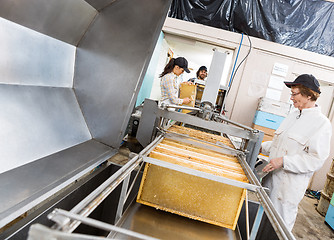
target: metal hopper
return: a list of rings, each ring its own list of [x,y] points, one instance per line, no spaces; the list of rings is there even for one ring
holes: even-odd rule
[[[114,155],[122,140],[140,87],[169,6],[170,1],[152,0],[135,1],[123,0],[118,1],[110,0],[76,0],[72,1],[62,0],[53,1],[45,0],[14,1],[6,0],[0,3],[0,148],[0,229],[75,180],[92,170],[102,162]]]

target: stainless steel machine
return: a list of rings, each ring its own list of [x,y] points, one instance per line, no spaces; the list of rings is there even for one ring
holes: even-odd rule
[[[103,239],[107,238],[124,239],[151,239],[155,238],[176,239],[222,239],[269,239],[294,239],[274,209],[265,191],[252,171],[263,134],[213,113],[205,102],[200,109],[192,109],[195,116],[166,110],[170,105],[160,109],[154,101],[145,102],[136,138],[146,147],[140,153],[132,158],[122,167],[109,161],[118,151],[126,132],[127,125],[154,47],[159,35],[171,1],[153,0],[142,0],[134,2],[129,0],[56,0],[35,0],[15,1],[5,0],[0,2],[0,110],[0,239]],[[220,133],[239,140],[237,148],[233,150],[221,145],[211,146],[215,151],[228,152],[237,156],[251,182],[247,184],[201,173],[201,177],[244,188],[254,193],[256,201],[246,200],[238,223],[239,229],[235,232],[141,206],[133,201],[137,193],[144,163],[154,161],[146,156],[162,138],[175,138],[185,141],[184,136],[171,134],[162,126],[169,119]],[[189,174],[199,174],[184,168],[176,167],[177,171],[183,171]],[[157,161],[152,163],[168,168],[174,167]]]
[[[157,102],[146,99],[144,105],[142,116],[138,131],[140,141],[144,141],[140,136],[153,136],[153,140],[149,140],[147,146],[137,155],[101,184],[70,210],[55,208],[47,217],[56,223],[51,229],[39,224],[32,225],[29,234],[29,240],[42,239],[87,239],[102,239],[96,236],[71,233],[81,225],[91,226],[103,230],[106,238],[123,239],[234,239],[282,239],[294,239],[293,235],[286,228],[282,220],[273,207],[264,188],[260,184],[249,164],[253,159],[255,155],[253,151],[258,151],[259,145],[263,137],[263,133],[213,115],[210,120],[203,119],[205,110],[186,107],[170,106],[158,107]],[[243,212],[238,223],[238,228],[234,231],[160,211],[139,204],[131,199],[138,191],[138,183],[144,163],[149,163],[159,166],[246,189],[253,194],[253,200],[246,199]],[[193,170],[154,159],[147,156],[157,144],[165,138],[188,142],[193,145],[236,156],[243,168],[250,182],[245,183]],[[242,139],[237,148],[233,149],[220,144],[209,144],[189,139],[189,136],[168,132],[168,120],[175,120],[198,127],[204,127],[208,130],[212,130]],[[101,204],[106,209],[106,204],[115,206],[113,210],[107,210],[109,221],[112,214],[113,224],[89,217]],[[202,113],[201,117],[167,110],[168,108],[177,108],[190,109]],[[108,200],[109,195],[118,190],[116,199]],[[218,123],[212,119],[219,119]]]

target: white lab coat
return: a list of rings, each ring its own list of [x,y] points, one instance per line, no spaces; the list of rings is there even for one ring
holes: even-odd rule
[[[283,168],[275,170],[264,178],[263,185],[270,189],[270,198],[273,203],[275,208],[281,216],[285,222],[287,227],[291,231],[295,222],[299,204],[303,197],[313,173],[320,168],[328,157],[330,152],[330,141],[332,132],[331,123],[321,112],[320,107],[312,107],[314,108],[303,109],[301,113],[298,109],[290,113],[277,130],[272,141],[262,143],[262,153],[269,155],[269,159],[283,157]]]

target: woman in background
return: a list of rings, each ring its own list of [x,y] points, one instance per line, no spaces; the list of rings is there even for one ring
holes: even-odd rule
[[[165,67],[163,72],[160,75],[161,80],[160,84],[161,90],[161,103],[179,105],[186,104],[191,102],[191,99],[187,97],[187,98],[182,99],[178,98],[179,88],[177,81],[177,79],[185,70],[188,74],[190,72],[188,68],[188,64],[187,60],[183,57],[179,57],[175,59],[173,58],[172,58]]]

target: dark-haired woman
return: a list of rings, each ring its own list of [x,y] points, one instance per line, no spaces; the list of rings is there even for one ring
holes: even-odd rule
[[[182,99],[178,98],[179,88],[177,81],[177,79],[185,70],[188,74],[190,72],[188,68],[188,63],[186,59],[182,57],[175,58],[177,59],[172,58],[165,67],[163,72],[160,74],[161,80],[160,84],[161,90],[161,103],[178,105],[190,103],[191,99],[190,98],[186,98]]]
[[[326,116],[322,114],[320,108],[316,105],[316,101],[320,94],[319,82],[314,76],[307,74],[299,75],[293,82],[285,82],[286,86],[291,88],[291,99],[296,110],[291,112],[284,120],[276,131],[273,140],[262,144],[262,152],[269,155],[270,163],[262,170],[265,172],[272,172],[264,178],[264,185],[270,189],[270,198],[275,208],[283,219],[288,229],[292,231],[296,218],[299,204],[303,197],[313,173],[320,168],[328,157],[330,152],[330,142],[332,131],[331,123]]]

